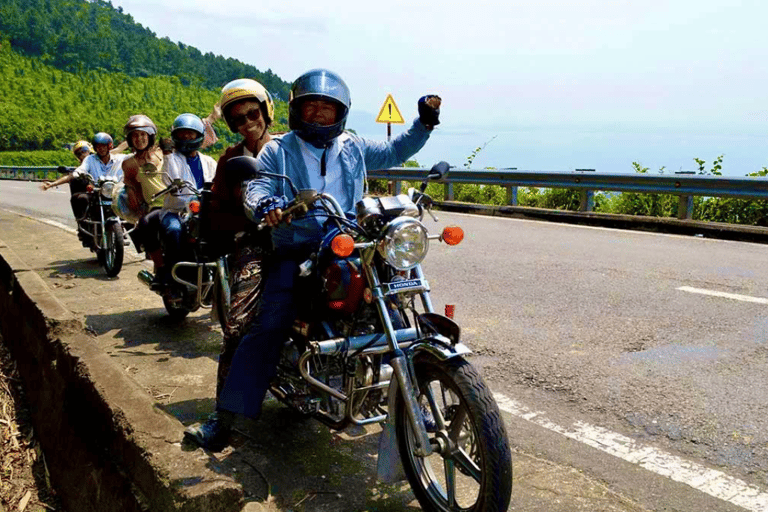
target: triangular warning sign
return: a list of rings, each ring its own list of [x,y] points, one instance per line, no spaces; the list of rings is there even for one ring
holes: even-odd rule
[[[376,119],[376,122],[383,123],[404,124],[405,122],[391,94],[388,94],[386,99]]]

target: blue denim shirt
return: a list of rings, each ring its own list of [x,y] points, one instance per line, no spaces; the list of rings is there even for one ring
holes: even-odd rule
[[[342,145],[339,156],[339,161],[347,198],[337,198],[346,212],[353,213],[355,205],[362,197],[367,188],[367,169],[383,169],[400,165],[420,150],[429,138],[431,132],[417,118],[407,131],[399,135],[390,142],[365,139],[346,131],[336,139],[335,143]],[[262,149],[257,158],[257,168],[266,172],[288,176],[299,190],[311,188],[309,174],[295,134],[291,132],[278,139],[273,139]],[[300,219],[295,219],[289,224],[282,223],[271,231],[275,249],[294,247],[317,241],[322,237],[322,224],[325,219],[308,216]],[[261,199],[271,196],[286,196],[289,200],[294,197],[290,187],[283,179],[269,178],[260,178],[249,181],[244,189],[244,205],[247,216],[254,221],[258,221],[256,207]],[[319,168],[312,171],[319,172]]]

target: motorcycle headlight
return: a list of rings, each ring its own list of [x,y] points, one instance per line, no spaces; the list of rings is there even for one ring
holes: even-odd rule
[[[115,186],[115,182],[111,181],[105,181],[101,187],[101,193],[103,197],[108,199],[112,199],[113,191]]]
[[[398,217],[387,225],[384,237],[379,247],[379,251],[388,263],[398,270],[408,270],[419,264],[425,257],[428,251],[429,245],[427,230],[418,220],[408,217]]]

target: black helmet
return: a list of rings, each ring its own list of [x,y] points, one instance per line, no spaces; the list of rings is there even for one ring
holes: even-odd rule
[[[300,76],[292,85],[289,98],[289,126],[298,136],[317,147],[323,147],[343,132],[351,104],[349,89],[343,80],[335,73],[325,69],[313,69]],[[338,107],[337,122],[329,126],[324,126],[304,122],[301,117],[301,105],[303,101],[312,99],[330,101],[336,103]]]

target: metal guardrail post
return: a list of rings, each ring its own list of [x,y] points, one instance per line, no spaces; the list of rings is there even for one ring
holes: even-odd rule
[[[518,186],[506,186],[506,200],[508,205],[513,206],[518,206]]]
[[[586,212],[592,212],[594,209],[594,190],[580,190],[580,204],[579,211]]]
[[[677,218],[685,220],[689,220],[693,218],[693,196],[687,195],[680,195],[679,198],[678,209],[678,213]]]
[[[444,185],[444,192],[445,200],[448,201],[453,201],[454,199],[454,194],[453,183],[449,182]]]
[[[396,180],[392,183],[394,183],[394,195],[398,195],[402,193],[402,181],[398,180]]]

